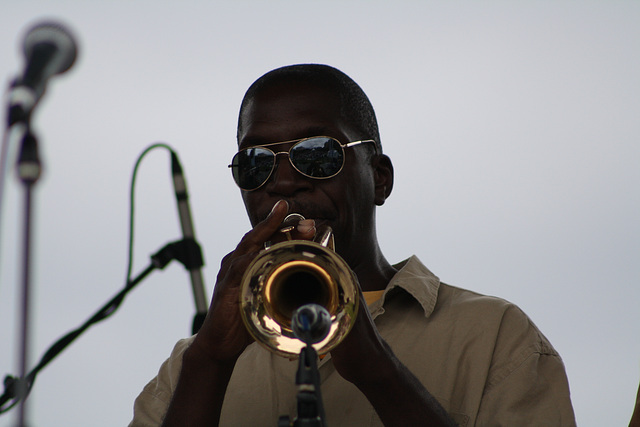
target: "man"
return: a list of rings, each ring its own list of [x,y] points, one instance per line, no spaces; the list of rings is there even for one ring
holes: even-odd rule
[[[640,427],[640,385],[638,389],[634,410],[629,424],[629,427]]]
[[[567,381],[561,359],[543,335],[518,308],[505,301],[442,284],[416,257],[394,266],[385,259],[376,239],[375,208],[384,204],[393,187],[392,160],[383,154],[376,120],[372,105],[357,84],[337,69],[321,65],[296,65],[275,70],[258,79],[248,90],[241,107],[238,126],[239,152],[231,165],[253,228],[246,234],[235,249],[223,259],[207,318],[198,335],[178,343],[156,379],[147,385],[136,401],[133,425],[190,425],[275,426],[279,415],[294,414],[296,391],[294,380],[297,363],[275,355],[255,344],[240,319],[238,286],[246,268],[268,241],[277,239],[279,226],[289,212],[297,212],[308,218],[297,226],[293,238],[310,240],[321,225],[330,225],[335,233],[337,253],[344,258],[357,277],[362,292],[361,305],[353,330],[319,365],[326,418],[329,426],[503,425],[575,425]],[[314,169],[300,161],[298,150],[322,145],[323,152]],[[276,154],[273,163],[247,169],[261,161],[258,154],[272,158],[267,149]],[[364,296],[374,300],[367,307]],[[324,144],[331,145],[330,156]]]

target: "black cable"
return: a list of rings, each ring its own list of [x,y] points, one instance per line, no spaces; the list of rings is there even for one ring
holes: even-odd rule
[[[166,148],[171,154],[175,155],[174,151],[167,143],[155,143],[146,148],[139,156],[133,170],[130,189],[130,209],[129,218],[130,216],[129,231],[128,256],[128,264],[125,284],[130,282],[133,263],[134,223],[135,184],[137,176],[137,172],[141,162],[145,155],[149,153],[152,150],[158,148]]]
[[[137,159],[132,176],[130,190],[130,215],[128,249],[128,264],[125,285],[122,290],[79,327],[66,334],[48,348],[38,364],[30,372],[25,378],[17,378],[9,375],[4,378],[4,394],[0,396],[0,415],[6,413],[29,395],[38,373],[70,344],[91,326],[111,316],[121,305],[126,295],[154,269],[162,269],[173,259],[181,259],[181,253],[189,242],[181,241],[168,244],[151,257],[151,265],[135,278],[131,279],[133,260],[134,221],[135,182],[141,161],[148,152],[156,148],[164,148],[175,154],[171,147],[164,143],[156,143],[145,149]],[[3,406],[12,401],[7,407]],[[22,389],[24,394],[19,395]]]

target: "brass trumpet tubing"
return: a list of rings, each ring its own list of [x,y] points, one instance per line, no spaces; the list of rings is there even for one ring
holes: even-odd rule
[[[359,303],[357,279],[345,261],[331,249],[326,246],[332,246],[333,238],[330,229],[321,232],[318,237],[322,243],[302,240],[291,240],[275,244],[262,251],[250,265],[242,278],[240,297],[241,315],[248,330],[258,343],[275,353],[288,358],[296,358],[305,344],[296,337],[291,327],[291,316],[298,307],[309,303],[321,305],[329,312],[331,319],[330,332],[326,338],[312,346],[320,354],[326,354],[337,345],[349,332],[355,321]]]

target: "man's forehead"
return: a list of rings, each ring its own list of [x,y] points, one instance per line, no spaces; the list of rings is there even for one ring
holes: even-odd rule
[[[240,118],[238,133],[240,146],[263,144],[321,135],[340,137],[335,133],[344,127],[338,97],[328,92],[324,92],[315,86],[305,87],[298,87],[290,85],[280,86],[274,86],[256,93],[254,97],[246,101]]]

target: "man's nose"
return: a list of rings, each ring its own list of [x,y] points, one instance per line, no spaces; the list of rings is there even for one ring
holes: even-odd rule
[[[265,187],[268,192],[285,196],[291,196],[300,191],[307,191],[312,189],[313,185],[310,180],[295,169],[291,163],[287,153],[277,153],[274,170]]]

